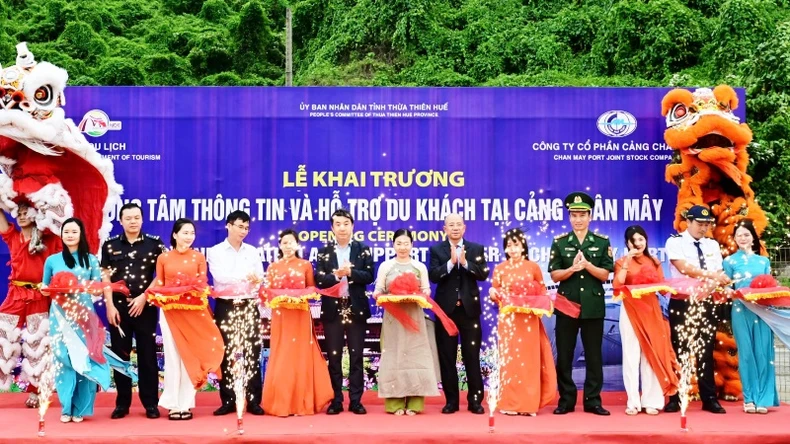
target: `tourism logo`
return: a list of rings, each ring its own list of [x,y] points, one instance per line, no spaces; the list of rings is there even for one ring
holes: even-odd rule
[[[82,119],[78,127],[80,131],[94,137],[101,137],[109,131],[117,131],[122,129],[122,121],[111,121],[108,115],[103,110],[95,109],[87,112]]]

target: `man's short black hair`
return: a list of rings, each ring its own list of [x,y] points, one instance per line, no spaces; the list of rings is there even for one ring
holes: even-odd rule
[[[354,223],[354,219],[350,212],[347,210],[343,208],[339,208],[339,209],[335,211],[332,215],[330,220],[332,225],[334,222],[334,218],[337,217],[341,217],[348,218],[351,222],[352,226]]]
[[[124,204],[121,208],[119,212],[119,218],[122,219],[124,211],[134,209],[139,209],[141,213],[142,216],[143,213],[142,208],[137,203],[133,202],[129,202],[129,203]]]
[[[249,214],[241,210],[237,210],[232,212],[228,215],[226,220],[226,224],[231,224],[235,223],[235,221],[239,220],[249,223],[251,219]]]

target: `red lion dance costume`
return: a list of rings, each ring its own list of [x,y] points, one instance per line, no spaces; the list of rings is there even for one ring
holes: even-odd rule
[[[724,258],[738,250],[733,236],[735,224],[743,218],[751,219],[758,234],[762,234],[768,223],[766,216],[754,198],[754,193],[750,186],[752,179],[746,172],[749,161],[747,146],[752,140],[752,131],[732,113],[738,106],[738,98],[732,87],[720,85],[713,89],[699,88],[693,92],[683,89],[675,89],[666,94],[662,101],[662,114],[666,119],[667,128],[664,134],[666,144],[676,152],[676,160],[666,168],[666,180],[675,183],[679,188],[674,227],[679,233],[686,229],[685,213],[692,205],[708,205],[716,218],[716,224],[711,235],[720,245]],[[741,388],[737,370],[737,355],[732,334],[728,325],[717,333],[717,343],[714,355],[717,387],[725,399],[734,400],[741,396]]]
[[[40,362],[47,345],[49,299],[41,295],[37,285],[41,282],[44,259],[60,249],[60,226],[68,217],[78,217],[84,222],[91,252],[97,254],[101,240],[112,230],[109,215],[123,190],[115,181],[112,161],[103,158],[84,137],[71,119],[66,119],[62,107],[65,103],[64,89],[68,78],[66,71],[47,62],[37,63],[24,42],[17,46],[16,64],[5,68],[0,65],[0,171],[0,208],[16,217],[21,206],[28,207],[27,217],[35,222],[30,243],[46,245],[44,249],[29,247],[20,234],[9,245],[12,268],[8,294],[0,310],[0,389],[9,389],[13,378],[12,373],[20,354],[24,354],[21,377],[35,389],[43,367]],[[15,229],[12,224],[8,234]]]

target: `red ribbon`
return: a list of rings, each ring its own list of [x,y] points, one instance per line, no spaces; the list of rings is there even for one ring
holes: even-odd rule
[[[341,282],[327,289],[320,289],[316,287],[296,288],[276,289],[261,287],[258,292],[258,295],[262,302],[266,302],[270,303],[275,298],[281,296],[294,297],[299,298],[314,294],[318,294],[324,296],[336,298],[341,298],[343,293],[343,289],[348,287],[347,281],[341,281]]]
[[[173,308],[186,309],[193,309],[198,310],[207,307],[207,298],[210,287],[201,282],[196,281],[194,282],[187,282],[182,285],[162,286],[147,289],[144,293],[151,304],[163,309]]]
[[[410,298],[418,298],[427,305],[429,305],[432,310],[450,336],[455,336],[459,333],[457,327],[454,323],[434,300],[422,294],[420,281],[416,274],[411,272],[405,272],[400,274],[391,281],[388,287],[390,296],[404,296]],[[419,331],[419,326],[405,311],[399,302],[391,301],[376,302],[386,310],[402,324],[407,329],[415,332]],[[405,302],[414,303],[414,301],[403,300]]]
[[[764,274],[754,277],[749,287],[739,289],[735,291],[734,297],[765,306],[780,307],[790,307],[790,288],[786,287],[780,286],[778,281],[771,275]],[[754,296],[754,298],[747,299],[748,296]]]
[[[572,318],[577,319],[579,318],[581,311],[581,304],[568,300],[563,294],[555,293],[554,307],[555,309]]]
[[[107,287],[113,291],[128,295],[129,291],[123,281],[116,282],[111,284],[93,281],[81,281],[72,273],[64,271],[55,274],[50,281],[50,285],[44,290],[50,293],[52,300],[60,306],[68,318],[76,323],[78,327],[84,334],[88,350],[92,360],[100,364],[107,362],[103,352],[103,348],[106,337],[106,331],[101,321],[95,311],[81,304],[67,295],[83,293],[101,294]]]
[[[55,274],[52,278],[49,285],[41,289],[52,294],[69,294],[86,293],[94,295],[102,294],[107,287],[114,293],[121,293],[127,296],[131,293],[123,280],[111,283],[92,281],[81,281],[71,272],[62,271]]]

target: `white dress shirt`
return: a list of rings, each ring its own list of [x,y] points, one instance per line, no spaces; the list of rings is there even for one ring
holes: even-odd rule
[[[453,268],[458,267],[463,267],[464,269],[468,269],[468,265],[462,265],[461,263],[460,256],[461,250],[464,245],[463,238],[454,246],[450,241],[450,250],[451,257],[447,263],[447,271],[449,275],[450,271],[451,273]],[[452,262],[452,253],[453,255],[452,249],[455,248],[458,255],[457,259],[458,261],[455,266]]]
[[[667,240],[666,245],[666,252],[669,260],[683,260],[690,264],[700,268],[699,252],[694,242],[700,242],[700,246],[706,265],[705,269],[711,271],[719,271],[723,269],[723,260],[719,243],[710,238],[704,237],[698,240],[693,238],[686,230],[678,235],[674,235]],[[673,265],[670,270],[672,278],[687,277]]]
[[[219,292],[233,290],[234,296],[221,296],[222,299],[256,298],[259,285],[251,285],[247,279],[250,274],[254,274],[263,280],[264,274],[264,269],[259,251],[251,245],[243,243],[238,251],[226,240],[212,247],[207,250],[206,258],[213,281],[215,290]]]

